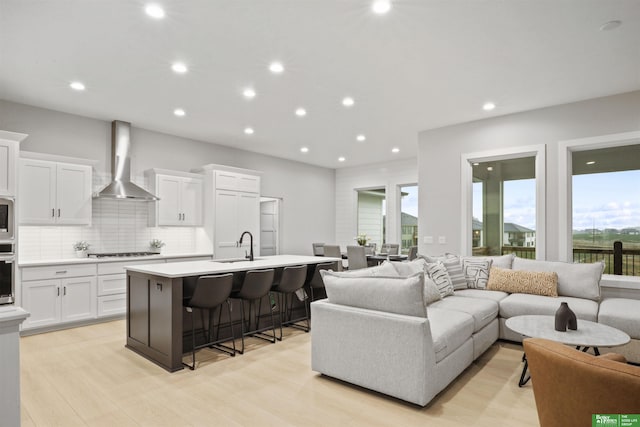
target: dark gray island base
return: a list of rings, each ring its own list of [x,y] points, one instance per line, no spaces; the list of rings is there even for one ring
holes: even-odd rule
[[[126,320],[127,336],[126,347],[171,372],[183,369],[182,354],[191,351],[191,317],[195,319],[196,329],[203,328],[197,316],[183,316],[183,297],[189,295],[198,276],[211,274],[234,273],[234,289],[240,289],[245,272],[254,269],[275,268],[277,277],[284,267],[294,265],[308,265],[307,277],[311,278],[316,264],[331,261],[337,261],[337,258],[286,255],[259,257],[253,261],[227,262],[203,261],[133,266],[127,269],[127,313]],[[236,338],[240,336],[240,316],[239,301],[234,301],[232,311],[232,321]],[[270,322],[271,303],[265,297],[261,307],[262,319]],[[231,337],[230,327],[220,329],[221,338]],[[222,324],[228,324],[228,316],[223,311]],[[296,301],[298,309],[303,307],[304,302]],[[202,335],[196,332],[197,337]]]

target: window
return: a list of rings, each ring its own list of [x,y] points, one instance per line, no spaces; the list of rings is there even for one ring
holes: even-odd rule
[[[472,222],[471,236],[473,255],[499,255],[513,252],[519,257],[535,258],[536,196],[535,157],[523,157],[515,159],[495,160],[485,162],[476,162],[472,164],[473,169]]]
[[[408,253],[411,246],[417,246],[418,242],[418,186],[415,185],[400,186],[400,216],[401,232],[400,247],[401,253]]]
[[[572,234],[571,240],[573,260],[577,262],[593,262],[605,260],[605,273],[640,276],[640,186],[640,145],[636,144],[571,152],[572,178],[572,210],[571,214]]]
[[[385,224],[386,202],[385,188],[377,188],[366,190],[358,190],[358,201],[357,216],[358,235],[366,235],[368,239],[367,244],[375,244],[378,250],[385,241]]]
[[[469,153],[461,155],[461,188],[462,194],[461,253],[469,255],[495,255],[513,253],[521,257],[545,259],[545,145],[536,145],[476,153]]]

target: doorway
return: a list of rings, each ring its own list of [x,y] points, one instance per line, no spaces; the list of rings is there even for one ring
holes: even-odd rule
[[[280,215],[282,199],[278,198],[262,197],[260,199],[260,255],[264,256],[280,254]]]

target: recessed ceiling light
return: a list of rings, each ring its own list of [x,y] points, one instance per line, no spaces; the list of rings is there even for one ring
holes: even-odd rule
[[[602,25],[599,29],[601,31],[609,31],[618,28],[622,23],[622,21],[618,20],[611,20],[613,21],[609,21]]]
[[[185,110],[179,108],[174,110],[174,115],[181,117],[185,116],[186,113]]]
[[[373,2],[372,7],[373,12],[380,15],[386,14],[391,8],[391,4],[390,0],[377,0]]]
[[[85,86],[83,83],[76,81],[72,82],[71,82],[69,86],[73,89],[77,91],[81,91],[85,90]]]
[[[359,134],[358,136],[357,134],[356,140],[360,142],[362,142],[366,140],[366,139],[365,135],[361,134]]]
[[[306,116],[307,113],[305,109],[303,108],[299,108],[295,110],[295,114],[300,117]]]
[[[476,166],[480,165],[479,164],[478,162],[475,162],[471,165]]]
[[[156,4],[148,4],[145,8],[145,10],[146,14],[153,18],[157,19],[161,19],[165,17],[165,13],[164,9],[160,6]]]
[[[250,88],[245,88],[243,92],[243,96],[248,99],[251,99],[255,97],[256,95],[256,93],[254,89]]]
[[[353,106],[355,102],[353,98],[349,97],[345,97],[344,99],[343,97],[342,103],[345,107],[349,107]]]
[[[595,161],[589,161],[585,163],[588,165],[592,165],[596,163]]]
[[[187,66],[184,63],[178,62],[174,63],[173,63],[171,67],[174,72],[181,74],[186,73],[188,70]]]
[[[493,171],[493,167],[489,166],[488,168],[487,166],[487,171]]]
[[[488,102],[484,104],[482,108],[486,111],[490,111],[494,109],[495,109],[496,105],[495,104],[491,102]]]
[[[395,147],[391,149],[392,153],[397,153],[401,150],[399,148]]]
[[[250,135],[254,134],[254,129],[250,127],[248,127],[244,129],[244,133],[248,135]]]
[[[339,157],[338,160],[339,162],[343,162],[347,159],[344,157]]]
[[[284,66],[279,62],[272,62],[269,66],[269,70],[273,73],[278,74],[283,72],[284,70]]]
[[[307,153],[309,150],[309,148],[305,147],[301,147],[300,150],[303,153]]]

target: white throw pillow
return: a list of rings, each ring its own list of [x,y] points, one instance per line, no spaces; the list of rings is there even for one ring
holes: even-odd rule
[[[425,277],[424,282],[424,302],[426,306],[434,302],[443,299],[438,288],[434,281],[428,277]]]
[[[346,276],[332,271],[321,271],[322,278],[325,285],[328,301],[332,303],[361,308],[419,317],[428,317],[423,297],[424,289],[424,274],[420,273],[407,277],[383,277],[379,276],[369,277]]]
[[[427,271],[429,276],[434,282],[438,288],[440,294],[443,298],[449,295],[454,295],[454,291],[452,283],[446,268],[443,263],[439,261],[435,263],[427,263]]]
[[[489,274],[492,263],[491,259],[486,260],[476,259],[473,257],[463,259],[463,270],[467,283],[468,288],[475,289],[485,289],[489,278]]]

